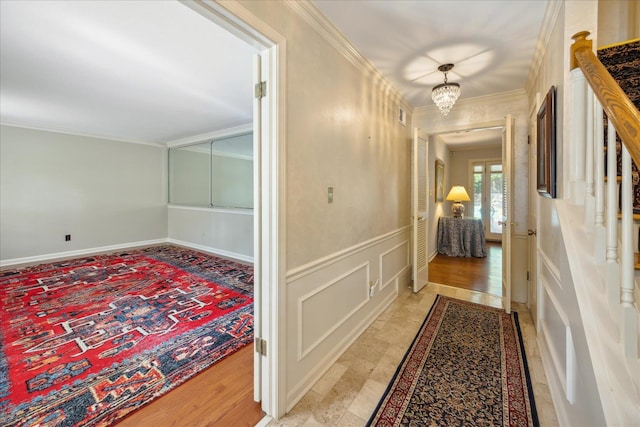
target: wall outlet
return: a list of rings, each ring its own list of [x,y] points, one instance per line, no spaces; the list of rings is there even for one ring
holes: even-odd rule
[[[70,234],[66,234],[65,237],[65,241],[71,241],[71,236]]]
[[[369,295],[372,296],[374,295],[376,287],[377,287],[379,281],[378,278],[375,282],[371,281],[369,283],[370,286]]]

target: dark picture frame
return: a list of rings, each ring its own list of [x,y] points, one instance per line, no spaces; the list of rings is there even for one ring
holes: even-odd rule
[[[435,164],[435,202],[444,202],[444,168],[445,166],[443,160],[436,159]]]
[[[540,195],[545,197],[552,198],[556,198],[556,89],[553,85],[547,93],[537,114],[537,190]]]

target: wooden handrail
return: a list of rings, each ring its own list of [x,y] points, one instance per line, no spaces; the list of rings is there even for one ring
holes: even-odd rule
[[[577,32],[573,37],[574,42],[571,47],[571,69],[580,68],[607,115],[613,124],[618,134],[630,153],[632,158],[636,165],[640,165],[640,112],[631,101],[597,57],[592,49],[592,41],[585,38],[591,33],[587,31]]]

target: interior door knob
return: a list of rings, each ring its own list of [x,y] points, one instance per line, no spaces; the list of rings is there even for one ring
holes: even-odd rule
[[[535,230],[533,230],[529,229],[528,231],[528,235],[530,236],[537,235],[537,231]]]

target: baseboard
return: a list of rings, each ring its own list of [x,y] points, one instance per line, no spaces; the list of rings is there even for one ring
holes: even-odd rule
[[[9,259],[0,261],[0,269],[30,265],[47,262],[53,262],[68,259],[105,253],[134,248],[149,246],[166,243],[170,243],[190,248],[214,255],[253,264],[254,260],[252,257],[237,253],[195,244],[189,242],[167,238],[121,244],[97,247],[71,251],[60,252],[28,257]]]
[[[274,418],[270,416],[266,415],[254,426],[257,427],[266,427]]]
[[[0,260],[0,268],[23,266],[46,262],[51,262],[73,258],[117,251],[121,250],[167,243],[167,239],[158,239],[134,242],[123,244],[104,246],[71,251],[60,252],[28,257],[10,259],[6,260]]]
[[[176,239],[168,238],[166,242],[186,247],[197,250],[214,255],[216,255],[227,258],[253,264],[255,258],[242,254],[233,252],[220,249],[192,243]]]

